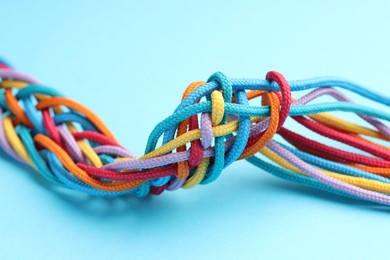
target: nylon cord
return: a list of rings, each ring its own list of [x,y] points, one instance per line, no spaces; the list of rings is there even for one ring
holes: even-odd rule
[[[52,184],[86,193],[95,196],[120,196],[130,194],[141,198],[150,194],[158,195],[167,190],[187,189],[215,181],[225,168],[237,160],[244,159],[275,176],[340,195],[390,206],[390,129],[384,122],[390,122],[390,99],[350,81],[332,77],[292,81],[287,81],[282,74],[272,71],[266,74],[266,79],[230,79],[221,72],[214,73],[207,81],[197,81],[189,85],[183,93],[181,102],[172,114],[157,124],[149,136],[144,155],[138,158],[122,146],[101,119],[86,107],[64,96],[54,89],[43,85],[35,79],[18,71],[0,61],[0,147],[12,158],[33,168]],[[355,103],[337,88],[353,92],[369,100],[384,105],[382,110]],[[354,113],[368,123],[371,127],[348,121],[349,116],[340,119],[330,112]],[[294,120],[299,124],[294,130],[286,128],[285,121]],[[325,95],[333,97],[335,102],[318,102],[318,98]],[[296,100],[291,95],[303,90],[312,91]],[[274,141],[277,134],[287,142]],[[314,135],[301,135],[303,129]]]

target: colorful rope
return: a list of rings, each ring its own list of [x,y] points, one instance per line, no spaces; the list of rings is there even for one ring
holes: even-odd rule
[[[243,159],[276,176],[316,188],[342,195],[390,206],[390,149],[388,145],[390,138],[390,129],[382,121],[390,121],[389,113],[354,103],[334,87],[344,88],[383,105],[388,109],[390,105],[390,99],[366,89],[354,83],[335,78],[320,78],[287,82],[281,74],[273,71],[266,74],[266,80],[254,79],[229,79],[220,72],[213,74],[207,82],[195,82],[189,85],[182,97],[182,101],[173,114],[158,124],[150,135],[144,156],[137,158],[121,146],[106,125],[92,112],[78,103],[64,97],[57,91],[42,85],[36,80],[15,70],[0,60],[0,121],[0,145],[5,152],[16,160],[31,166],[51,183],[97,196],[115,196],[130,194],[140,197],[150,194],[159,195],[165,190],[175,190],[179,188],[192,188],[199,184],[208,184],[217,179],[224,168],[237,160]],[[347,145],[363,152],[359,153],[344,150],[325,144],[286,128],[284,124],[289,116],[302,126],[324,137]],[[355,113],[374,128],[365,127],[344,120],[327,113],[336,111]],[[308,104],[322,96],[330,96],[338,101],[334,102]],[[297,100],[292,99],[291,93],[311,89],[310,93]],[[282,143],[274,140],[276,133],[286,141]]]

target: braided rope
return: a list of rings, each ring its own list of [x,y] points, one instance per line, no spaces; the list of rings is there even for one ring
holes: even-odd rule
[[[389,107],[390,99],[366,89],[354,83],[335,78],[320,78],[287,82],[279,72],[268,72],[265,80],[253,79],[230,79],[220,72],[215,73],[205,82],[200,81],[189,84],[182,97],[182,101],[172,115],[157,125],[149,136],[144,156],[137,158],[121,146],[106,125],[89,109],[65,97],[55,90],[43,86],[36,80],[13,69],[7,64],[0,62],[0,122],[0,146],[11,157],[32,167],[51,183],[97,196],[115,196],[130,194],[140,197],[150,194],[159,195],[165,190],[172,191],[181,188],[192,188],[199,184],[207,184],[216,180],[224,169],[234,161],[243,159],[276,176],[333,193],[386,205],[390,205],[390,149],[388,145],[390,138],[390,129],[382,121],[390,121],[389,113],[353,103],[350,99],[334,87],[339,87],[356,93],[368,99]],[[289,116],[302,126],[320,135],[362,151],[362,153],[346,151],[317,141],[286,128],[284,124]],[[335,111],[355,113],[374,128],[369,128],[352,123],[327,113]],[[322,96],[331,96],[336,102],[308,104]],[[292,98],[292,92],[311,89],[311,92],[296,100]],[[274,141],[275,134],[280,135],[288,144]],[[249,100],[258,100],[258,106],[249,105]],[[158,147],[159,139],[163,143]]]

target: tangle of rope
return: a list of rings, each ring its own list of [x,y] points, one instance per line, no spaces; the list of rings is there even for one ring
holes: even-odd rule
[[[208,184],[217,179],[223,170],[234,161],[244,159],[273,175],[319,189],[345,196],[390,205],[390,149],[388,145],[390,138],[390,128],[382,122],[390,120],[388,110],[390,99],[375,93],[354,83],[336,78],[319,78],[287,82],[280,73],[272,71],[266,74],[266,80],[254,79],[230,79],[220,72],[213,74],[206,82],[200,81],[189,84],[182,97],[182,101],[172,115],[158,124],[151,133],[143,157],[137,158],[122,146],[103,122],[90,110],[78,103],[65,97],[55,90],[42,85],[36,80],[15,70],[0,59],[0,145],[4,152],[19,162],[30,165],[51,183],[96,196],[115,196],[130,194],[140,197],[150,194],[159,195],[165,190],[194,187],[199,184]],[[320,142],[286,128],[284,124],[289,117],[310,131],[358,150],[363,153],[347,151]],[[387,112],[354,103],[335,87],[346,89],[385,106]],[[346,121],[327,113],[336,111],[354,113],[371,125],[371,128]],[[336,102],[308,104],[322,95],[334,98]],[[311,92],[296,100],[292,99],[292,92],[312,89]],[[273,139],[277,133],[287,142],[278,142]],[[257,99],[257,106],[250,105],[248,101]],[[158,147],[159,139],[163,143]]]

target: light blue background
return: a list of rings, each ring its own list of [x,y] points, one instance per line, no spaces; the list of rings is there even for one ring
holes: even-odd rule
[[[155,124],[170,114],[179,102],[182,92],[191,81],[205,79],[219,69],[231,77],[264,77],[268,70],[279,70],[289,79],[298,79],[324,75],[342,76],[370,86],[377,91],[388,93],[390,85],[389,18],[390,3],[376,1],[360,4],[355,1],[236,1],[194,1],[190,3],[178,1],[26,1],[0,1],[1,34],[0,39],[0,54],[20,70],[34,76],[94,110],[111,128],[123,145],[138,155],[142,154],[149,133]],[[213,184],[145,199],[123,198],[106,199],[94,198],[49,186],[34,172],[17,165],[7,157],[1,156],[0,207],[0,259],[70,259],[74,258],[141,259],[235,259],[239,258],[258,259],[351,259],[388,258],[390,253],[390,212],[385,209],[339,197],[277,179],[244,161],[233,165]]]

